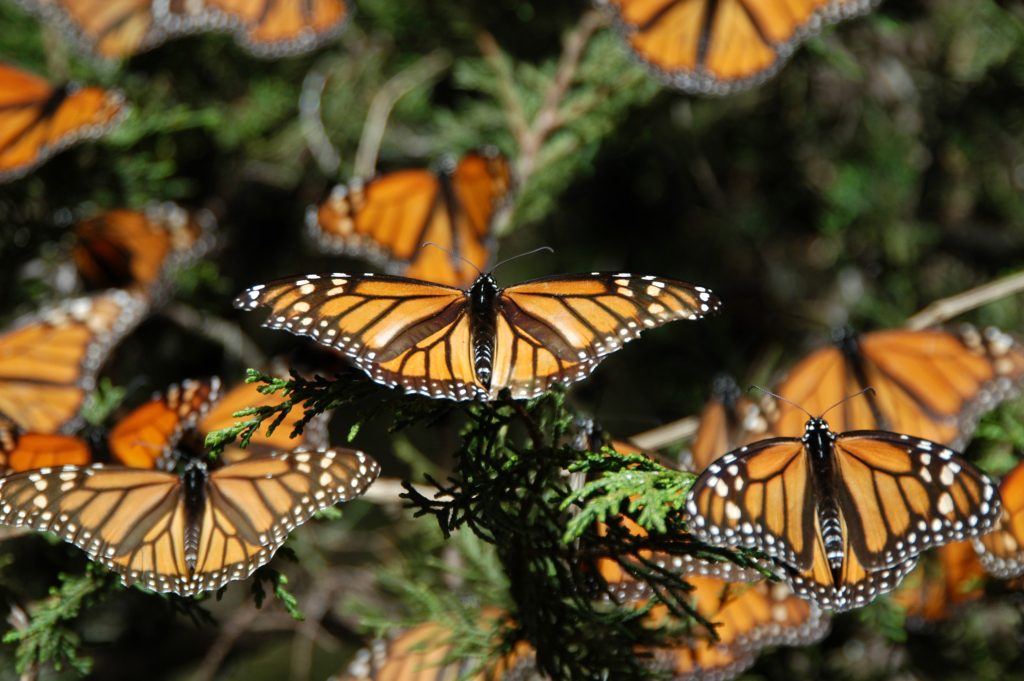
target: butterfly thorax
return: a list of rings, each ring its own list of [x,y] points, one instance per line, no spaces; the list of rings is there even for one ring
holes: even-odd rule
[[[191,458],[186,462],[182,473],[183,499],[185,515],[184,551],[186,560],[190,573],[194,571],[197,560],[199,546],[202,518],[206,500],[206,488],[208,477],[208,470],[205,462],[197,458]]]
[[[488,390],[491,384],[497,314],[496,302],[500,290],[492,276],[484,274],[478,278],[469,291],[473,358],[474,367],[478,380]]]
[[[810,459],[811,471],[816,511],[826,554],[836,584],[840,583],[844,552],[844,543],[837,499],[837,472],[835,464],[834,449],[835,436],[825,419],[813,418],[807,422],[805,433],[802,438]]]

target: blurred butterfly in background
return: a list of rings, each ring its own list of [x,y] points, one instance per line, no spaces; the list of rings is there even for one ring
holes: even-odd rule
[[[803,436],[766,439],[730,452],[713,463],[695,480],[686,505],[690,530],[699,539],[713,545],[754,547],[768,555],[797,594],[829,609],[842,610],[863,606],[880,594],[892,590],[916,564],[918,554],[928,548],[981,535],[991,529],[1001,510],[995,483],[956,453],[940,444],[904,435],[881,431],[853,431],[835,434],[821,417],[808,419]]]
[[[454,633],[441,623],[429,622],[398,633],[392,639],[378,639],[370,648],[361,650],[345,672],[331,678],[337,681],[524,681],[535,678],[545,678],[536,674],[533,648],[523,640],[513,647],[512,651],[492,661],[473,658],[453,659],[455,644],[452,640]],[[481,628],[491,628],[508,616],[493,609],[485,609],[481,618]]]
[[[148,311],[148,304],[141,296],[120,290],[108,291],[70,299],[43,308],[16,321],[0,335],[0,411],[23,429],[39,433],[72,432],[81,424],[80,411],[87,396],[94,389],[97,375],[113,347],[143,319]]]
[[[923,331],[889,330],[860,334],[845,330],[837,333],[835,344],[815,351],[795,365],[776,390],[780,396],[816,414],[842,401],[829,419],[837,431],[868,429],[890,430],[962,449],[973,433],[979,415],[1019,393],[1024,376],[1024,349],[1010,335],[991,327],[981,332],[965,324],[958,334],[932,330]],[[778,434],[799,432],[806,418],[794,405],[782,403],[773,430]],[[861,399],[842,400],[869,387],[873,390]]]
[[[743,445],[770,436],[774,413],[767,410],[773,405],[753,400],[744,393],[731,376],[721,374],[714,379],[711,397],[699,416],[699,425],[690,445],[690,469],[696,472],[702,471],[718,457]]]
[[[776,73],[787,61],[798,45],[826,25],[867,12],[880,0],[598,0],[598,4],[614,10],[625,39],[637,57],[667,84],[693,94],[725,94],[757,85]]]
[[[54,86],[46,80],[29,72],[0,61],[0,184],[21,177],[50,157],[81,140],[100,137],[119,122],[126,110],[123,97],[119,92],[96,87],[82,87],[72,84]]]
[[[16,0],[25,9],[70,36],[75,46],[88,53],[104,59],[120,59],[151,49],[172,38],[185,34],[206,31],[231,32],[246,50],[259,57],[273,58],[306,52],[338,34],[352,14],[345,0],[204,0]]]
[[[984,594],[984,582],[985,572],[969,540],[944,544],[928,556],[911,572],[891,595],[891,600],[905,611],[907,619],[912,622],[933,623],[948,619],[958,606],[980,599]]]
[[[243,579],[270,560],[292,530],[323,508],[360,496],[378,476],[379,466],[362,452],[341,448],[257,453],[221,465],[209,461],[197,428],[218,395],[219,381],[186,381],[138,408],[110,430],[107,445],[112,464],[56,465],[0,477],[0,524],[49,531],[86,551],[91,558],[120,574],[123,584],[140,583],[150,589],[188,595],[221,587],[229,581]],[[10,468],[44,462],[34,434],[11,434],[0,429],[0,441]],[[97,453],[83,442],[75,454],[89,453],[93,462]],[[48,455],[67,457],[58,450]],[[77,438],[62,438],[66,445]]]
[[[153,203],[142,211],[122,209],[108,210],[77,223],[73,229],[76,241],[72,254],[79,276],[91,288],[117,287],[134,289],[151,297],[160,298],[167,293],[169,274],[178,268],[194,262],[205,254],[212,245],[215,220],[208,211],[188,212],[174,203]]]
[[[1020,463],[1004,477],[1000,485],[1000,494],[1002,501],[1002,512],[992,531],[973,540],[974,546],[986,571],[1000,579],[1009,579],[1024,576],[1024,463]]]
[[[545,277],[500,290],[491,275],[480,275],[469,291],[395,276],[332,273],[291,277],[251,287],[233,301],[236,307],[249,310],[267,306],[272,312],[265,326],[308,337],[344,353],[375,382],[434,398],[494,400],[507,387],[514,399],[532,399],[554,386],[582,380],[607,356],[644,331],[680,319],[698,319],[718,309],[720,301],[706,288],[675,280],[627,274],[599,273]]]
[[[368,258],[394,274],[448,286],[467,287],[491,264],[493,250],[492,223],[496,211],[509,191],[511,178],[507,159],[495,151],[482,150],[466,154],[456,163],[447,163],[437,170],[415,169],[392,172],[365,182],[357,181],[337,186],[320,206],[309,208],[306,225],[314,239],[324,251]],[[427,241],[437,246],[424,246]]]

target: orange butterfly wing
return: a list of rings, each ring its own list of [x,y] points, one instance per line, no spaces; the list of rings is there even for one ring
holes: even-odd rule
[[[15,423],[4,416],[0,414],[0,476],[47,467],[66,465],[85,465],[94,461],[91,450],[86,442],[78,438],[69,436],[22,432]]]
[[[112,291],[68,300],[21,319],[0,336],[0,410],[25,430],[39,433],[70,432],[80,424],[79,411],[88,393],[93,390],[97,373],[113,346],[141,321],[148,307],[141,298],[123,291]]]
[[[855,337],[847,334],[839,341],[840,347],[829,347],[816,351],[796,365],[780,385],[777,393],[816,415],[841,402],[828,416],[837,432],[865,429],[891,430],[959,448],[969,439],[980,413],[1019,393],[1019,385],[1024,379],[1024,349],[1007,334],[991,328],[982,334],[967,327],[959,336],[941,331],[879,331]],[[806,414],[788,404],[780,404],[776,433],[799,432]],[[870,386],[875,393],[843,401],[848,397]]]
[[[80,275],[89,286],[97,288],[115,287],[138,287],[143,292],[151,292],[161,283],[167,272],[190,262],[201,256],[209,248],[212,229],[212,216],[204,212],[190,214],[173,203],[153,204],[144,211],[122,210],[110,210],[78,223],[73,230],[78,242],[73,251],[73,256]]]
[[[27,10],[69,34],[78,46],[97,56],[107,59],[126,57],[154,46],[164,39],[166,31],[157,25],[153,13],[153,0],[16,0]]]
[[[305,0],[298,2],[291,0],[201,0],[202,5],[212,18],[206,21],[212,29],[226,25],[235,27],[236,34],[245,49],[258,56],[270,58],[298,54],[309,51],[338,34],[344,27],[351,14],[351,10],[346,0]],[[178,0],[178,4],[187,9],[188,4],[182,0]]]
[[[723,94],[755,85],[774,74],[787,60],[799,42],[815,32],[822,25],[865,12],[876,4],[878,0],[601,0],[616,12],[626,39],[636,55],[669,85],[697,94]]]
[[[253,434],[246,449],[233,445],[226,446],[220,457],[225,463],[232,463],[257,454],[265,454],[271,451],[291,451],[300,446],[318,448],[327,446],[327,413],[320,414],[308,423],[296,438],[291,435],[297,422],[303,418],[305,411],[302,403],[292,407],[281,424],[269,435],[265,430],[269,422],[265,422],[257,432]],[[204,435],[233,425],[238,421],[245,421],[245,417],[236,418],[233,414],[251,407],[273,406],[281,403],[286,398],[277,394],[265,394],[259,391],[257,383],[242,383],[232,388],[215,403],[198,423],[198,431]]]
[[[491,260],[492,244],[490,229],[495,210],[508,191],[510,180],[508,164],[504,157],[496,153],[474,152],[464,156],[454,168],[433,172],[426,170],[406,170],[389,173],[368,182],[336,187],[328,199],[308,215],[308,226],[313,236],[325,250],[369,257],[396,274],[440,284],[463,287],[471,284]],[[440,247],[423,246],[428,241]]]
[[[694,471],[700,472],[720,456],[741,446],[771,436],[770,419],[758,403],[746,397],[732,378],[724,375],[715,379],[711,397],[700,415],[699,425],[690,447],[691,464]]]
[[[928,622],[937,622],[947,618],[956,606],[981,598],[984,592],[983,580],[985,572],[970,542],[964,541],[950,543],[940,547],[933,554],[935,560],[922,562],[903,582],[892,595],[892,600],[904,609],[908,618]]]
[[[360,496],[376,477],[380,469],[372,459],[354,450],[337,449],[314,452],[298,451],[254,458],[207,473],[205,498],[197,526],[199,539],[194,557],[186,554],[186,535],[189,519],[181,476],[170,472],[102,465],[47,468],[0,478],[0,523],[49,531],[86,551],[92,558],[119,574],[126,586],[137,582],[151,589],[188,595],[217,588],[234,579],[243,579],[271,558],[292,530],[322,508]]]
[[[82,139],[99,137],[117,123],[124,112],[123,99],[119,92],[93,87],[78,88],[71,85],[56,89],[43,79],[0,61],[0,183],[20,177],[53,155]]]
[[[1009,579],[1024,576],[1024,464],[1018,464],[1003,480],[1000,486],[1003,511],[993,530],[989,533],[973,540],[975,548],[986,571],[993,575],[1002,579]]]
[[[199,420],[219,398],[221,388],[219,379],[215,377],[207,381],[189,380],[171,386],[131,412],[117,423],[109,432],[108,443],[112,459],[130,468],[172,470],[179,464],[174,455],[174,448],[188,431],[195,429]]]

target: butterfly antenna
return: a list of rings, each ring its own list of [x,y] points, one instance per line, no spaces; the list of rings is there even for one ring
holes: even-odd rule
[[[542,246],[532,250],[518,254],[499,262],[490,269],[490,273],[492,274],[500,267],[510,262],[523,257],[535,254],[539,252],[546,251],[553,254],[555,252],[553,248],[549,246]]]
[[[420,248],[424,248],[430,246],[440,249],[450,256],[457,258],[468,264],[482,276],[483,272],[471,261],[460,254],[431,241],[427,241],[422,243]]]
[[[837,402],[824,411],[820,416],[822,418],[831,410],[839,406],[847,401],[866,394],[873,395],[876,393],[875,389],[871,387],[867,387],[856,393],[847,396]]]
[[[758,385],[752,385],[748,387],[748,391],[756,389],[770,396],[788,404],[805,413],[811,419],[816,418],[800,405],[784,397]]]

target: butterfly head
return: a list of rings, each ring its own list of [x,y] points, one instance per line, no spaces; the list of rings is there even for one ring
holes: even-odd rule
[[[821,441],[834,440],[836,436],[832,431],[827,421],[821,417],[812,417],[806,423],[805,432],[801,439],[806,443]]]
[[[474,283],[469,292],[469,295],[473,306],[478,309],[489,309],[500,290],[494,277],[491,274],[487,273],[479,276]]]

